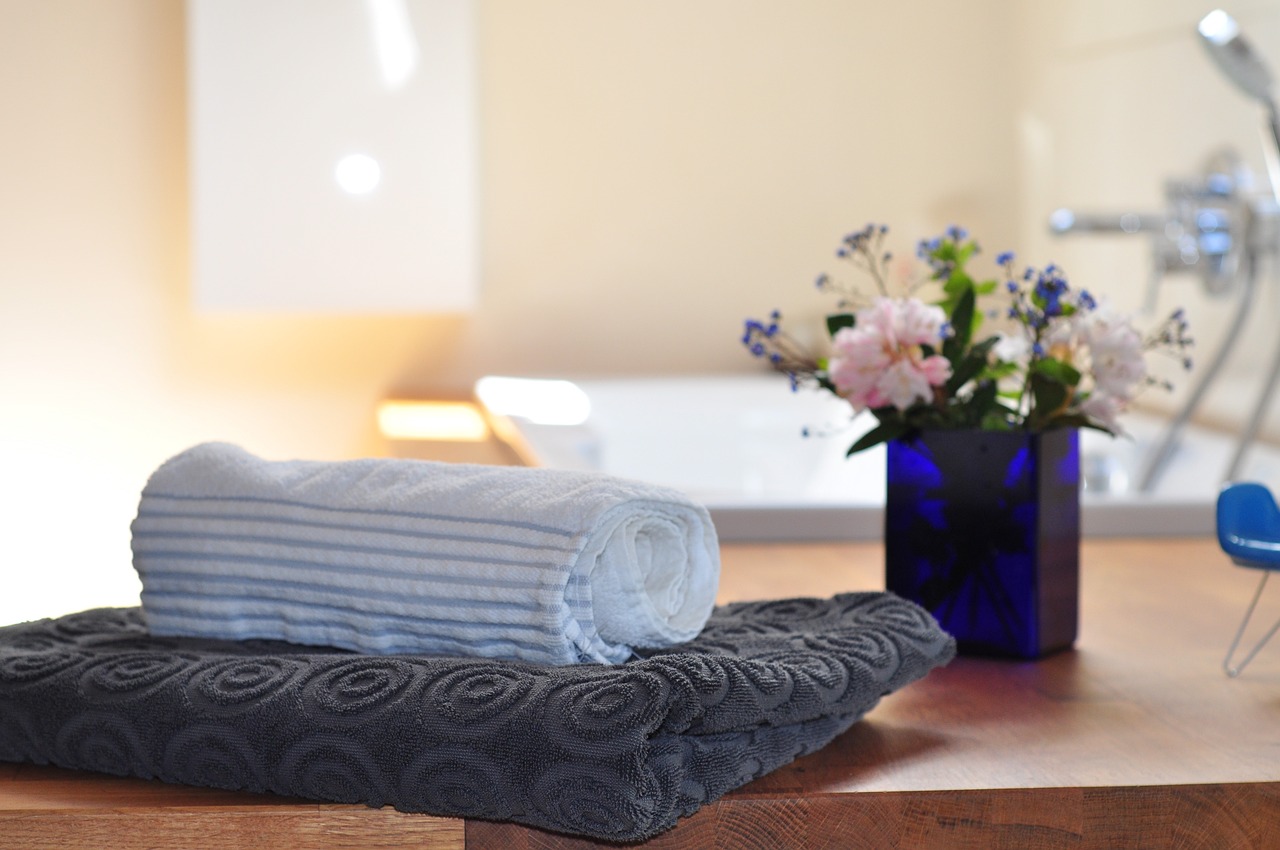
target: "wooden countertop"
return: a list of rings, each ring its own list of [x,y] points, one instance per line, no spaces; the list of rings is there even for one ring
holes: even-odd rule
[[[1086,541],[1082,553],[1082,624],[1077,649],[1034,663],[964,658],[893,695],[828,747],[743,787],[643,846],[650,848],[758,847],[975,848],[1272,848],[1280,845],[1280,643],[1264,651],[1238,680],[1222,673],[1221,658],[1252,594],[1258,573],[1232,566],[1213,541],[1200,539]],[[521,827],[214,791],[24,765],[0,764],[0,847],[358,847],[577,848],[597,845]],[[721,601],[830,593],[883,587],[879,544],[737,544],[725,547]],[[1255,630],[1259,635],[1280,613],[1280,592],[1264,597]]]

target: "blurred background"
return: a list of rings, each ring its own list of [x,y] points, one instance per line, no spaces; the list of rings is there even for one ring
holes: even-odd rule
[[[811,286],[844,233],[872,221],[889,223],[896,252],[910,257],[916,240],[960,223],[977,235],[988,259],[1009,248],[1029,263],[1063,265],[1073,283],[1106,295],[1127,311],[1141,308],[1151,268],[1148,241],[1135,235],[1054,237],[1046,224],[1054,208],[1160,212],[1168,178],[1195,176],[1212,152],[1229,145],[1263,182],[1262,112],[1212,67],[1194,32],[1210,5],[1182,0],[965,0],[801,0],[651,0],[644,2],[476,0],[480,282],[475,309],[444,315],[197,311],[191,295],[185,8],[180,0],[0,0],[0,541],[0,623],[137,600],[128,531],[145,478],[165,458],[203,439],[229,440],[267,457],[337,459],[386,453],[373,413],[384,397],[464,397],[482,374],[598,377],[742,373],[760,368],[739,346],[742,318],[779,308],[802,328],[830,306]],[[1239,351],[1198,416],[1213,428],[1239,428],[1276,343],[1277,282],[1268,275]],[[1160,288],[1157,313],[1185,305],[1202,349],[1223,333],[1232,302],[1209,294],[1194,276],[1167,276]],[[1229,9],[1260,53],[1280,66],[1280,8],[1273,2],[1242,2]]]

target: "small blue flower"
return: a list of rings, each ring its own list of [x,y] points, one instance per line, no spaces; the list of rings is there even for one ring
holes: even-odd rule
[[[1013,281],[1007,281],[1006,287],[1009,293],[1016,293],[1019,291],[1019,287],[1017,283]]]
[[[997,265],[1004,266],[1011,264],[1016,257],[1012,251],[1001,252],[996,258],[995,261]]]
[[[953,241],[958,242],[963,240],[967,237],[968,233],[965,228],[956,225],[952,225],[947,228],[946,233]]]
[[[1037,356],[1042,356],[1045,354],[1045,350],[1042,344],[1038,342],[1033,344],[1033,353]]]
[[[757,342],[750,346],[751,353],[755,356],[759,357],[765,355],[765,346],[761,343]]]

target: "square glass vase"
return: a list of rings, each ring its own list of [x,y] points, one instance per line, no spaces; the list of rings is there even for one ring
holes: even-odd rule
[[[911,439],[891,441],[887,447],[887,484],[885,522],[886,589],[926,607],[957,640],[960,653],[1034,659],[1071,647],[1077,637],[1079,598],[1080,487],[1078,430],[1065,429],[1036,433],[960,429],[926,431]]]

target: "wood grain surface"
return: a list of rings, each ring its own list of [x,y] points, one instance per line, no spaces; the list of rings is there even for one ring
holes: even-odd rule
[[[1083,544],[1081,633],[1076,649],[1035,663],[964,658],[892,696],[828,747],[737,790],[650,842],[645,848],[1017,848],[1021,850],[1147,848],[1280,848],[1280,644],[1263,652],[1239,679],[1228,679],[1221,671],[1222,656],[1254,588],[1258,574],[1232,566],[1210,539],[1106,540]],[[0,764],[0,847],[459,847],[521,850],[604,846],[516,825],[455,820],[173,786],[45,768]],[[725,546],[721,601],[833,593],[883,587],[878,544],[746,544]],[[1279,590],[1261,601],[1259,632],[1280,614]]]

